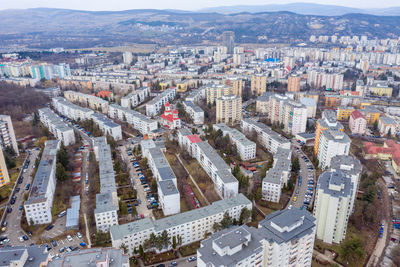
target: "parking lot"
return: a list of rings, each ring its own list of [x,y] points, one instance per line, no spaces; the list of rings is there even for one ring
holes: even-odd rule
[[[308,207],[312,207],[313,203],[315,189],[316,183],[315,174],[315,170],[311,162],[301,149],[301,147],[296,141],[292,141],[292,150],[295,156],[298,156],[300,165],[299,177],[298,177],[294,193],[291,199],[289,204],[295,207],[302,209],[307,209]]]
[[[147,192],[144,191],[145,189],[141,183],[139,176],[140,171],[137,171],[135,167],[132,165],[137,161],[133,161],[134,156],[133,155],[129,156],[128,154],[132,154],[130,152],[129,153],[131,145],[127,144],[118,148],[120,149],[123,158],[127,164],[128,165],[131,181],[131,185],[137,192],[137,198],[138,200],[136,206],[135,204],[138,215],[138,219],[140,215],[140,217],[150,217],[154,219],[154,217],[151,209],[148,209],[147,204]],[[128,205],[132,205],[129,202]]]
[[[74,250],[79,250],[85,246],[80,245],[82,242],[86,244],[86,243],[83,237],[81,238],[77,238],[79,237],[75,234],[71,234],[70,236],[69,234],[70,240],[68,240],[66,236],[60,239],[54,239],[55,243],[52,242],[53,239],[47,241],[43,246],[47,246],[49,250],[49,253],[52,258],[52,256],[56,257],[61,255],[66,252],[68,252]],[[54,231],[57,232],[58,230]]]

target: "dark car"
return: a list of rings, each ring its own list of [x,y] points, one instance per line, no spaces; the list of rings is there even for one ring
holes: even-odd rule
[[[165,264],[160,264],[155,267],[165,267]]]
[[[11,205],[15,204],[15,199],[11,199],[10,203]]]
[[[46,227],[45,230],[49,231],[50,230],[54,227],[54,225],[50,225]]]
[[[25,241],[29,240],[28,236],[26,235],[24,235],[23,238]]]
[[[23,178],[22,177],[18,179],[18,184],[21,184],[23,182]]]
[[[51,245],[52,243],[53,247],[57,247],[57,242],[55,240],[51,240]]]
[[[12,208],[10,206],[8,209],[7,207],[7,212],[10,213],[12,212]]]
[[[14,190],[17,192],[21,191],[20,190],[20,188],[18,187]]]

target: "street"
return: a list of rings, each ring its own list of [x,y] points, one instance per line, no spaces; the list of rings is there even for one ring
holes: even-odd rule
[[[308,207],[312,207],[313,203],[313,200],[315,196],[315,190],[316,184],[315,169],[311,170],[308,169],[311,163],[312,167],[312,163],[302,151],[300,146],[295,139],[292,139],[292,151],[293,155],[298,156],[300,165],[300,169],[299,174],[302,178],[301,184],[299,187],[299,179],[297,179],[294,190],[294,194],[292,195],[291,199],[288,204],[293,206],[297,208],[301,208],[304,204],[305,198],[309,187],[313,187],[313,193]],[[313,179],[314,183],[313,185],[309,184],[308,185],[309,179]],[[296,198],[296,201],[293,200]],[[308,160],[308,162],[305,161]]]
[[[136,187],[137,195],[137,199],[141,200],[141,205],[140,203],[137,207],[136,205],[137,214],[139,215],[143,214],[145,218],[146,217],[151,217],[153,220],[154,218],[152,211],[152,210],[147,208],[147,199],[146,197],[147,195],[142,186],[137,172],[130,161],[130,158],[127,153],[127,148],[131,146],[129,144],[125,144],[125,145],[119,147],[118,149],[120,150],[122,158],[124,159],[129,169],[129,173],[131,178],[132,178],[133,184],[130,185],[134,188]]]
[[[24,194],[28,194],[31,187],[31,185],[27,191],[26,188],[27,184],[33,185],[32,184],[33,179],[32,174],[34,170],[35,161],[38,156],[40,152],[39,150],[31,150],[31,153],[28,158],[30,161],[28,168],[25,172],[21,172],[21,177],[23,177],[23,180],[21,184],[18,184],[18,178],[16,182],[17,184],[14,189],[13,195],[17,196],[15,202],[12,206],[9,202],[7,206],[12,208],[12,213],[7,213],[3,223],[7,221],[6,231],[1,236],[7,236],[9,240],[9,245],[16,246],[21,245],[19,238],[24,235],[28,235],[21,229],[21,220],[23,211],[19,209],[20,205],[23,205],[24,201]],[[29,242],[29,240],[23,242],[24,243]],[[19,192],[15,191],[19,190]]]

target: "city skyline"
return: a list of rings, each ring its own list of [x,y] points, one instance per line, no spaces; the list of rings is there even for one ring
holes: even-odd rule
[[[134,2],[126,0],[119,0],[111,2],[105,1],[97,1],[95,5],[92,1],[84,1],[72,0],[67,2],[59,0],[51,1],[46,0],[42,1],[24,0],[12,1],[1,0],[0,2],[1,10],[14,9],[39,8],[52,8],[69,9],[95,11],[117,11],[133,9],[171,9],[192,11],[196,11],[200,9],[223,6],[228,6],[243,5],[243,2],[238,0],[227,0],[229,1],[219,0],[215,1],[207,0],[192,2],[186,2],[178,0],[166,1],[157,0],[142,2]],[[370,0],[363,1],[363,0],[348,1],[342,0],[321,0],[317,1],[313,0],[285,0],[277,2],[270,0],[266,1],[260,0],[253,0],[245,2],[245,5],[264,5],[277,4],[304,3],[310,3],[326,5],[332,5],[355,8],[369,8],[373,9],[378,8],[385,8],[399,6],[398,0],[386,0],[378,2]]]

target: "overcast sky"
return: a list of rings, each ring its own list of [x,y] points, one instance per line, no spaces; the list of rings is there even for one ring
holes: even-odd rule
[[[290,0],[249,0],[245,1],[241,0],[149,0],[145,1],[141,0],[0,0],[0,9],[19,9],[40,7],[61,8],[88,10],[116,10],[139,9],[171,9],[192,10],[196,10],[207,7],[238,5],[251,5],[274,4],[283,4],[297,2],[312,2],[322,4],[342,5],[343,6],[365,8],[380,8],[396,6],[400,6],[400,0],[335,0]]]

